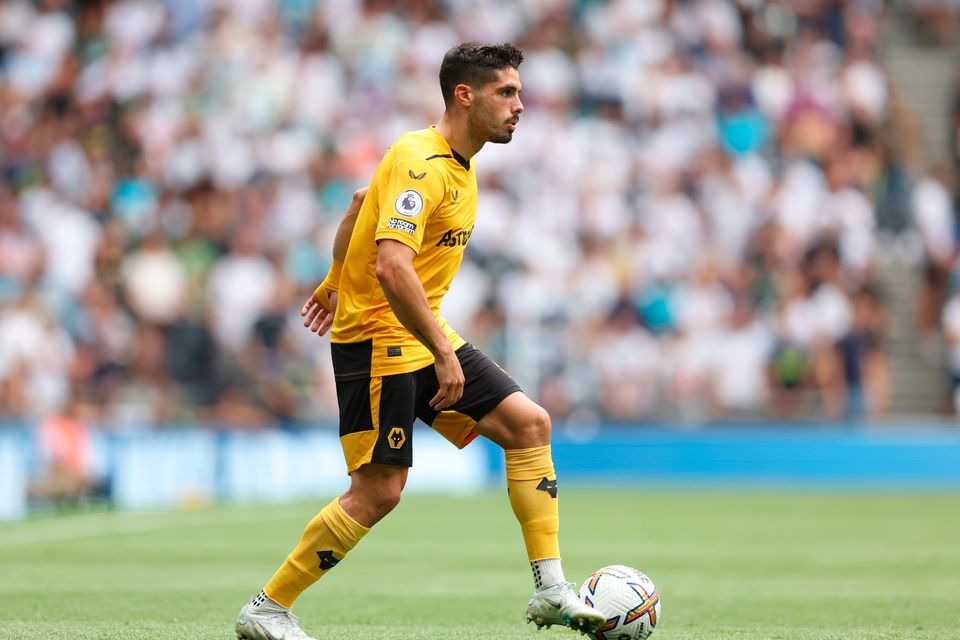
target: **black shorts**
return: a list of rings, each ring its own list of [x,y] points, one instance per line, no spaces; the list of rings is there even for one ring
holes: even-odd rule
[[[412,440],[414,420],[418,418],[461,449],[476,437],[475,424],[508,396],[521,390],[515,381],[492,360],[470,344],[466,344],[456,351],[465,379],[464,394],[455,404],[441,412],[434,411],[428,404],[439,390],[434,364],[413,372],[379,377],[369,376],[369,356],[372,346],[369,342],[356,343],[332,343],[332,350],[340,417],[340,438],[349,474],[367,462],[412,467]],[[358,364],[365,361],[367,374],[358,373]]]

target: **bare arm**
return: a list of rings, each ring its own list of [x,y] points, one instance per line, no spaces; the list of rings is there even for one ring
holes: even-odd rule
[[[364,187],[354,193],[350,204],[337,230],[335,237],[333,251],[333,259],[342,262],[345,258],[361,206],[366,195],[368,187]]]
[[[360,209],[368,189],[366,187],[355,192],[335,235],[333,251],[333,265],[325,280],[305,302],[301,310],[301,316],[305,317],[304,326],[321,337],[327,332],[332,324],[338,297],[341,264],[345,258]]]
[[[384,239],[379,241],[376,271],[376,275],[396,317],[407,330],[431,351],[434,356],[439,386],[438,392],[429,403],[436,411],[451,406],[462,396],[464,383],[463,374],[452,345],[437,321],[430,307],[422,284],[413,266],[415,251],[399,241]]]

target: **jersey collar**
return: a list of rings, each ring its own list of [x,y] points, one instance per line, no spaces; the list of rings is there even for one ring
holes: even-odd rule
[[[436,129],[436,125],[431,125],[429,128],[439,137],[450,153],[449,157],[451,157],[461,166],[468,171],[470,170],[470,161],[454,150],[450,146],[446,140]]]

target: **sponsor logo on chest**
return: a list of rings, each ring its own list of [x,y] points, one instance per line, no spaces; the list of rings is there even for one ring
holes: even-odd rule
[[[466,246],[472,234],[473,228],[468,229],[459,228],[446,230],[435,246],[438,247],[446,247],[451,248],[455,247]]]

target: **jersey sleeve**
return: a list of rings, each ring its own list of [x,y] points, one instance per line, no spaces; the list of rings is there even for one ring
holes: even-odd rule
[[[374,240],[391,239],[399,241],[419,253],[424,233],[424,227],[430,216],[442,203],[444,195],[443,181],[438,172],[425,161],[419,160],[396,162],[379,190],[379,208],[380,214]]]

